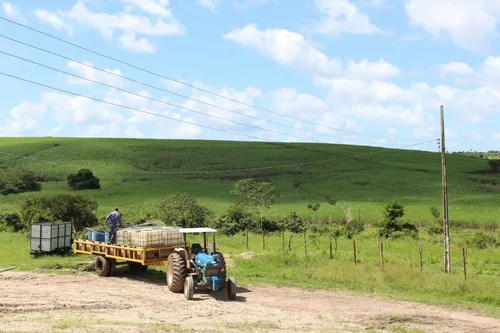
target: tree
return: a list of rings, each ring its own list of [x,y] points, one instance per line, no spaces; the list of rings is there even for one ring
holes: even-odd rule
[[[259,182],[253,179],[244,179],[237,182],[234,189],[231,193],[245,197],[249,200],[250,203],[259,208],[260,218],[260,226],[263,232],[262,224],[263,220],[263,211],[265,208],[269,208],[270,204],[274,203],[275,200],[278,195],[278,192],[274,186],[269,182]]]
[[[317,203],[309,203],[307,207],[314,212],[316,220],[318,220],[318,211],[321,206],[321,204],[316,202]]]
[[[291,250],[291,242],[293,235],[293,234],[297,234],[305,232],[306,229],[304,220],[296,213],[292,212],[290,215],[281,220],[282,229],[290,231],[291,233],[288,245],[289,250]]]
[[[404,207],[400,204],[394,201],[393,203],[386,205],[383,210],[383,220],[378,224],[379,230],[379,235],[386,238],[394,238],[406,235],[413,236],[411,237],[416,238],[418,234],[418,229],[413,225],[409,223],[400,223],[399,221],[404,215]]]
[[[210,221],[214,214],[211,210],[199,204],[196,199],[186,194],[170,194],[158,205],[161,220],[167,224],[176,226],[193,228],[194,227],[203,227],[209,225]]]
[[[91,227],[98,224],[98,219],[96,213],[98,206],[97,202],[83,197],[67,194],[61,194],[51,197],[39,197],[26,199],[21,205],[21,215],[23,222],[27,225],[40,222],[49,221],[61,221],[72,222],[75,230],[80,231],[87,227]]]
[[[74,174],[69,174],[67,178],[67,182],[68,186],[75,190],[99,189],[100,187],[99,178],[96,177],[90,169],[83,168],[79,170]]]

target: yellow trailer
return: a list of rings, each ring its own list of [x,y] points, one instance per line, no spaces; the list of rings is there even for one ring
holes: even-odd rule
[[[95,264],[95,268],[97,275],[106,277],[113,275],[117,265],[128,264],[131,269],[135,271],[145,271],[148,266],[166,266],[168,263],[168,259],[173,252],[182,256],[188,266],[189,266],[190,247],[187,243],[164,247],[156,247],[152,248],[142,247],[132,247],[84,239],[75,239],[73,245],[73,252],[76,254],[96,255]]]
[[[223,254],[216,250],[215,237],[213,247],[210,251],[207,245],[207,233],[214,233],[216,229],[206,228],[180,228],[179,232],[183,235],[183,241],[179,239],[172,243],[174,245],[159,247],[145,247],[120,245],[92,240],[84,239],[76,239],[73,243],[73,252],[77,254],[92,255],[96,256],[95,263],[95,270],[98,275],[105,277],[114,275],[116,266],[126,264],[134,271],[144,271],[150,266],[166,266],[167,270],[166,277],[168,289],[177,293],[184,292],[185,299],[192,300],[195,287],[205,288],[214,291],[226,289],[228,298],[232,300],[236,299],[236,283],[234,277],[227,277],[226,264]],[[203,246],[198,243],[188,244],[186,238],[186,234],[203,234]]]

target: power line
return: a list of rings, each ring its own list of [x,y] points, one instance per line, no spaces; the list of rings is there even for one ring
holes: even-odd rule
[[[68,94],[89,99],[95,101],[119,107],[127,109],[138,112],[154,115],[160,117],[177,121],[189,124],[195,126],[207,128],[213,130],[241,136],[248,137],[254,139],[260,139],[266,141],[270,140],[255,136],[242,134],[212,127],[204,125],[194,123],[189,121],[178,119],[164,115],[131,107],[115,103],[76,93],[54,87],[41,83],[33,81],[16,76],[2,72],[0,74],[6,76],[22,81],[37,85],[54,90]]]
[[[157,73],[151,71],[110,56],[104,54],[79,45],[42,31],[0,16],[0,19],[9,22],[38,33],[89,52],[114,61],[118,62],[122,64],[158,77],[204,92],[225,99],[256,109],[298,121],[325,128],[332,130],[358,135],[384,139],[388,139],[387,137],[371,135],[341,129],[320,124],[294,117],[281,114],[272,110],[260,107],[225,96],[207,90]],[[395,140],[414,141],[410,139],[390,139]]]
[[[181,97],[223,110],[229,112],[241,115],[292,129],[319,135],[330,137],[337,139],[348,140],[355,142],[370,144],[380,144],[379,142],[367,141],[348,138],[334,135],[315,132],[310,130],[297,128],[292,126],[246,114],[242,112],[236,111],[223,107],[174,92],[170,90],[155,86],[112,72],[106,70],[66,56],[25,42],[0,34],[1,37],[26,46],[79,64],[102,72],[108,74],[151,88]],[[73,74],[50,67],[37,62],[4,52],[1,53],[26,61],[57,71],[99,84],[106,85],[106,84],[100,82],[77,76]],[[121,90],[141,97],[150,98],[143,95],[133,93],[129,91]],[[415,141],[410,139],[397,139],[382,137],[380,137],[385,139]],[[301,137],[297,138],[313,141],[312,139]],[[167,102],[152,99],[158,102],[165,103]],[[107,86],[120,90],[120,89],[114,86]],[[386,143],[389,145],[397,145],[392,143]],[[231,121],[224,118],[220,118],[229,121]],[[294,137],[298,137],[293,135],[288,135]],[[280,132],[273,131],[276,133],[282,133]]]
[[[187,111],[197,113],[202,115],[219,119],[240,125],[249,127],[257,129],[287,136],[291,137],[315,142],[312,138],[301,137],[269,129],[263,128],[258,126],[247,124],[222,117],[205,113],[181,106],[168,102],[153,98],[140,94],[98,81],[87,78],[77,75],[45,65],[41,63],[34,61],[15,55],[0,50],[0,53],[28,62],[32,63],[45,68],[78,78],[84,80],[95,83],[114,89],[136,96],[145,98],[149,100],[175,107]]]

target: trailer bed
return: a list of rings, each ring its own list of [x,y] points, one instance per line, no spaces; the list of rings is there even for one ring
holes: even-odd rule
[[[177,248],[184,248],[184,244],[180,244],[163,247],[154,247],[148,248],[144,247],[126,246],[102,242],[83,239],[75,239],[73,245],[73,252],[76,254],[83,254],[101,256],[112,259],[121,260],[132,263],[139,263],[144,266],[166,265],[168,256]]]

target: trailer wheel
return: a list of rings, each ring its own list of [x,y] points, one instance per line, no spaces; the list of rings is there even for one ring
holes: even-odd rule
[[[108,261],[109,269],[109,276],[112,276],[116,274],[116,259],[108,258],[105,259]]]
[[[111,266],[107,258],[98,255],[95,261],[95,269],[96,273],[100,276],[106,277],[110,275],[110,272]]]
[[[191,300],[193,298],[194,292],[194,281],[192,277],[193,276],[189,276],[185,279],[184,286],[184,295],[187,300]]]
[[[179,254],[174,252],[170,254],[167,260],[167,284],[170,291],[178,293],[183,291],[184,283],[186,276],[186,263],[184,258]]]
[[[236,288],[237,290],[236,283],[234,277],[230,277],[227,281],[227,295],[230,300],[235,300],[236,298]]]

